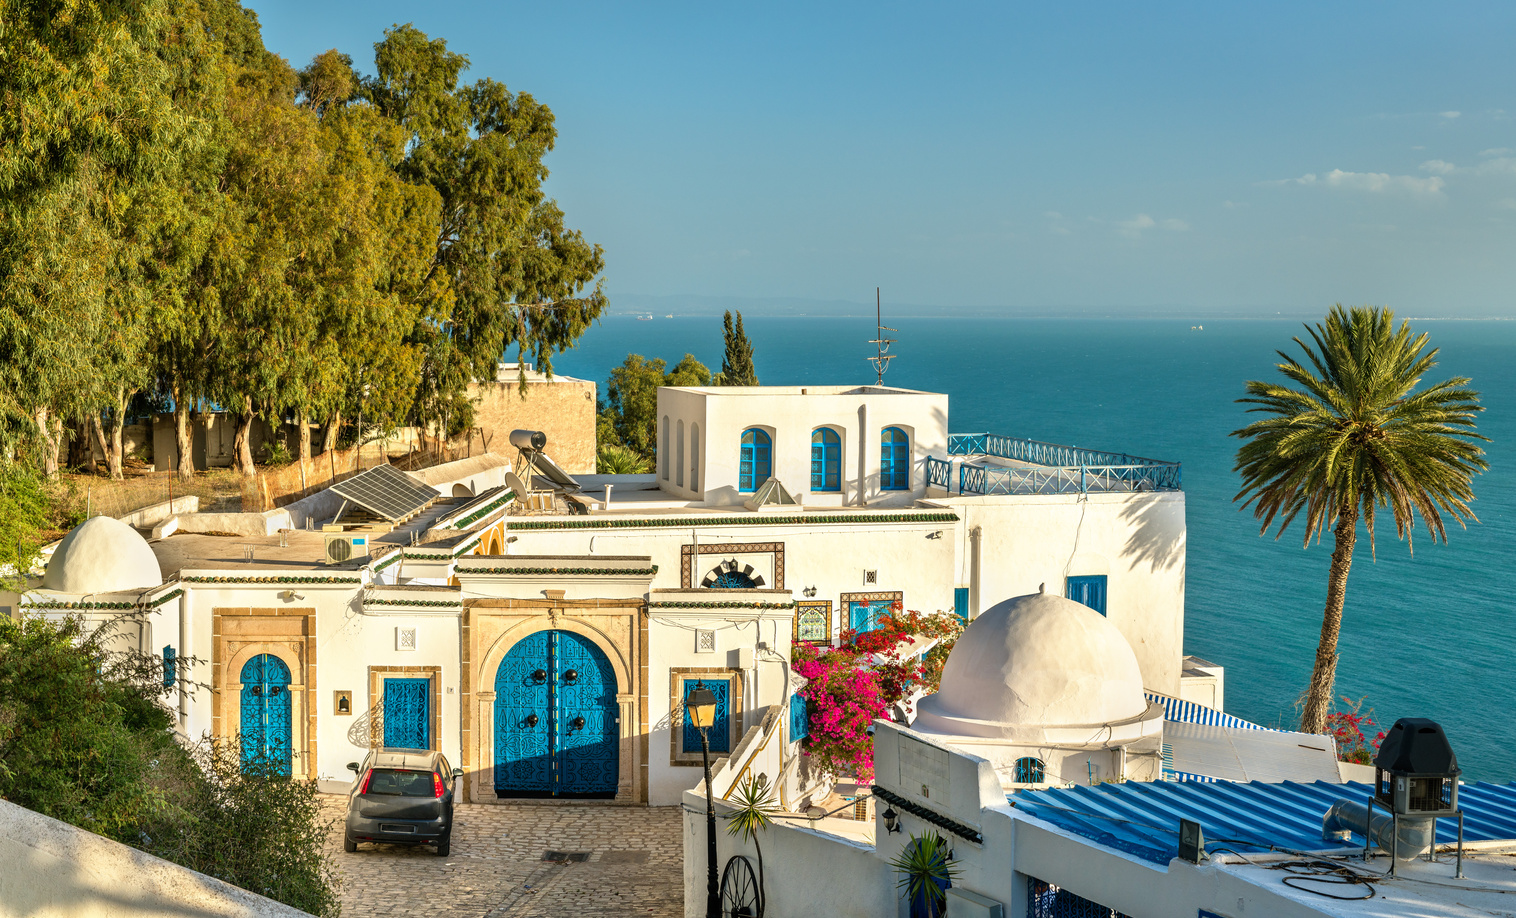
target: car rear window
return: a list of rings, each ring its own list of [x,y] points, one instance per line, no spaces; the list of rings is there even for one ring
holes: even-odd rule
[[[368,794],[429,797],[435,795],[431,771],[418,771],[387,769],[375,769],[367,789]]]

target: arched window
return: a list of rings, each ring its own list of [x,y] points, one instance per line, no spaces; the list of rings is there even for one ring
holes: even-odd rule
[[[887,427],[881,433],[881,489],[889,491],[910,490],[911,451],[908,435],[898,427]]]
[[[1040,759],[1033,757],[1023,757],[1015,760],[1015,783],[1026,784],[1045,783],[1045,763]]]
[[[836,492],[841,490],[840,472],[841,468],[841,440],[837,432],[829,428],[822,427],[814,430],[812,440],[811,469],[811,491],[816,492]]]
[[[741,440],[741,448],[739,468],[739,492],[755,492],[772,474],[771,440],[767,432],[758,428],[751,428],[744,431]]]
[[[743,571],[733,570],[731,571],[723,571],[712,584],[712,588],[721,589],[757,589],[757,583]]]
[[[685,476],[684,466],[685,448],[685,425],[682,419],[677,422],[676,457],[676,484],[683,488]]]
[[[699,443],[700,429],[698,424],[692,423],[690,438],[690,451],[691,455],[690,468],[690,489],[696,493],[699,489],[700,441]]]
[[[667,415],[662,420],[662,435],[659,459],[661,467],[661,476],[665,481],[669,480],[670,474],[669,470],[670,456],[670,420]]]

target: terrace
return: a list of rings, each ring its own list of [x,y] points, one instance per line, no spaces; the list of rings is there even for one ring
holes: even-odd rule
[[[1182,491],[1180,463],[986,433],[949,435],[948,454],[964,458],[959,466],[956,493],[963,495],[1030,495],[1117,492]],[[926,462],[927,485],[954,494],[952,460],[927,457]]]

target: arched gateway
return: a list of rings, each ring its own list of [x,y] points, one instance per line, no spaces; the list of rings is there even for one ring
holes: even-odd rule
[[[494,711],[495,735],[495,791],[500,797],[613,797],[618,787],[619,767],[617,682],[608,658],[588,639],[572,632],[553,630],[537,632],[522,639],[507,652],[496,673]]]

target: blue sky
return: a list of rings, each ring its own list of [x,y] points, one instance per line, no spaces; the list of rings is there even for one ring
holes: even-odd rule
[[[560,132],[548,188],[576,227],[607,250],[606,288],[619,311],[669,295],[871,301],[874,287],[908,311],[1132,312],[1178,309],[1199,314],[1319,314],[1331,302],[1387,304],[1411,316],[1516,316],[1516,4],[995,4],[763,4],[254,2],[268,47],[298,66],[336,46],[371,71],[373,43],[395,22],[410,22],[472,59],[470,78],[490,76],[551,106]]]

